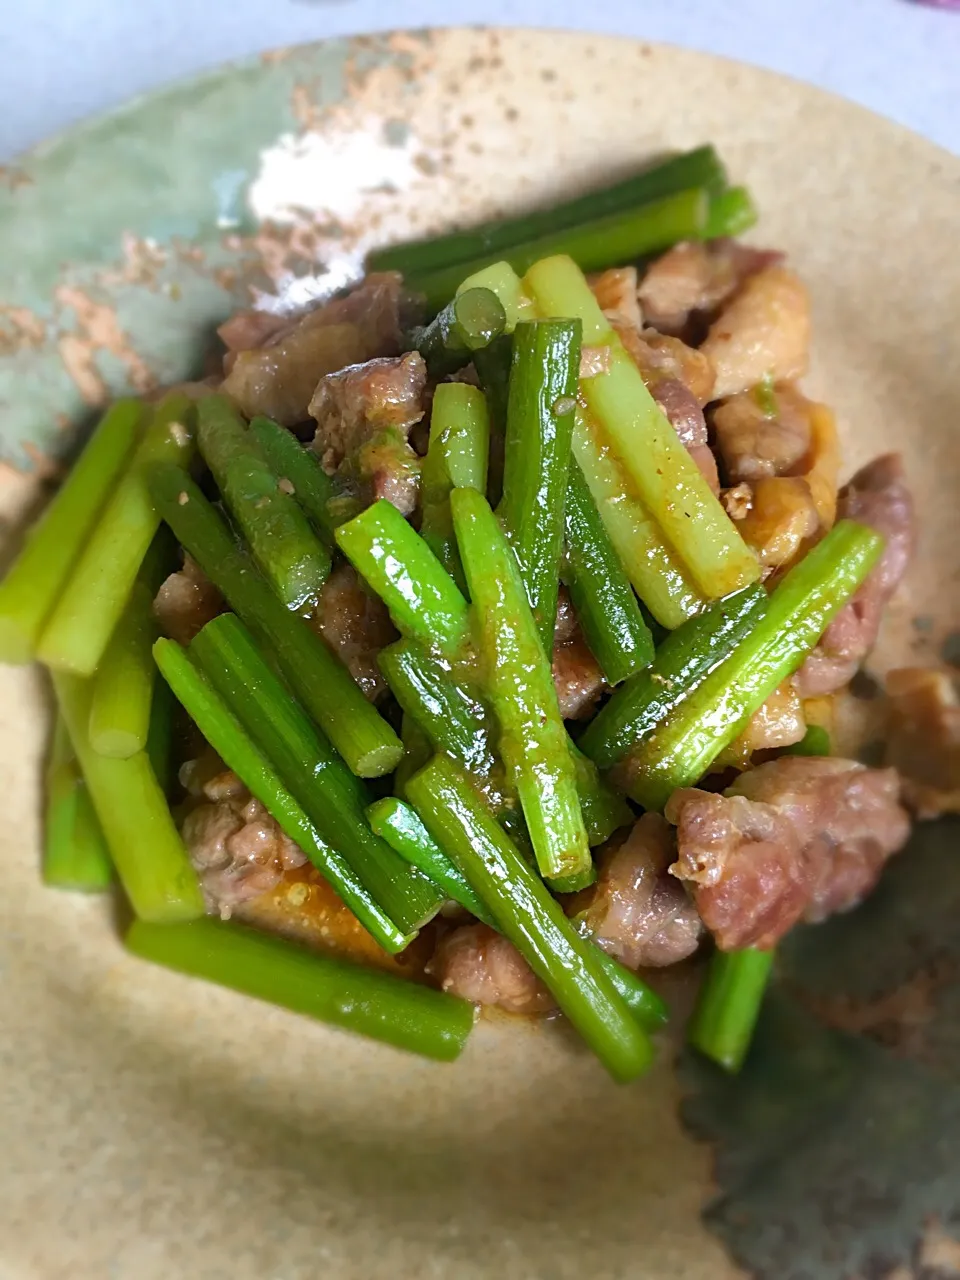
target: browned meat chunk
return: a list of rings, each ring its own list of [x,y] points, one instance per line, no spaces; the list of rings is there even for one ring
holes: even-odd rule
[[[367,698],[375,702],[387,689],[377,664],[377,653],[398,637],[386,608],[379,598],[366,589],[352,566],[344,564],[336,568],[324,583],[313,617],[313,625],[344,664]]]
[[[638,820],[621,846],[602,855],[598,880],[582,918],[601,947],[631,969],[668,966],[689,957],[696,950],[703,930],[695,907],[681,884],[666,873],[675,855],[673,831],[658,814],[646,814]]]
[[[946,813],[960,812],[960,701],[953,678],[948,671],[928,668],[905,668],[890,672],[887,678],[887,740],[886,763],[898,769],[904,780],[904,798],[921,819],[934,818]]]
[[[259,802],[253,798],[231,772],[217,774],[202,786],[207,801],[190,811],[183,823],[182,834],[191,861],[198,873],[209,912],[228,918],[238,904],[267,892],[276,886],[285,870],[302,866],[307,861],[302,852],[283,832]]]
[[[801,696],[809,697],[833,692],[848,683],[875,643],[884,610],[906,571],[914,542],[914,515],[912,498],[904,480],[900,456],[891,454],[876,459],[856,474],[840,495],[838,516],[858,521],[876,530],[886,538],[886,545],[880,560],[861,588],[835,618],[795,678]]]
[[[188,645],[205,625],[224,610],[225,604],[220,592],[206,576],[190,555],[185,555],[182,569],[170,575],[162,584],[154,601],[153,610],[163,634],[183,645]]]
[[[588,281],[596,299],[608,320],[640,330],[642,324],[642,315],[638,297],[638,275],[635,267],[630,266],[610,269],[589,276]]]
[[[749,276],[782,260],[780,253],[753,249],[731,240],[719,240],[708,243],[686,242],[676,245],[649,266],[639,287],[639,297],[646,323],[666,333],[680,334],[686,329],[692,316],[709,314],[729,299]]]
[[[308,409],[318,423],[312,448],[319,454],[327,472],[371,487],[373,499],[384,498],[408,516],[416,506],[419,484],[419,458],[409,442],[410,431],[425,415],[426,366],[420,354],[413,352],[397,358],[376,359],[331,373],[321,379]]]
[[[229,354],[225,359],[226,372],[235,363],[230,357],[238,352],[251,350],[263,346],[284,330],[290,331],[297,324],[287,316],[253,308],[246,308],[238,311],[216,330]]]
[[[458,928],[442,937],[430,966],[431,970],[438,978],[443,990],[467,1000],[486,1005],[497,1006],[514,1013],[536,1013],[549,1011],[556,1007],[552,995],[534,974],[525,960],[508,940],[485,925],[477,923]]]
[[[801,477],[774,476],[759,480],[752,485],[752,496],[749,509],[739,520],[739,531],[745,542],[755,550],[762,566],[769,570],[787,566],[799,557],[820,529],[820,523],[813,495],[808,481]]]
[[[260,327],[266,336],[262,343],[238,349],[237,344],[245,344],[255,336],[250,316],[239,316],[223,328],[234,349],[222,390],[233,398],[247,418],[261,413],[291,427],[308,418],[308,405],[320,379],[331,372],[378,357],[392,356],[399,350],[401,334],[401,278],[394,273],[370,275],[349,294],[325,304],[271,331],[265,320]]]
[[[666,816],[677,826],[678,859],[670,871],[693,886],[694,899],[703,921],[723,950],[772,946],[800,919],[816,921],[854,906],[874,887],[886,860],[906,843],[910,823],[899,803],[899,782],[896,771],[868,769],[852,761],[785,756],[746,773],[722,796],[692,789],[677,791],[667,805]]]
[[[755,389],[738,394],[724,401],[712,411],[716,445],[727,480],[731,485],[743,481],[754,481],[764,477],[800,475],[807,468],[803,465],[811,446],[811,403],[792,386],[782,386],[766,392]]]
[[[711,359],[716,371],[715,398],[725,398],[747,390],[769,379],[775,382],[795,380],[807,370],[810,335],[810,309],[806,288],[795,274],[781,266],[769,267],[750,277],[711,326],[700,350]]]
[[[566,719],[576,719],[589,715],[604,689],[603,673],[585,641],[568,593],[562,588],[559,596],[554,638],[552,669],[553,679],[562,717]]]

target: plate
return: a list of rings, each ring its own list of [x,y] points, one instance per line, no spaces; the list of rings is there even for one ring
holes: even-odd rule
[[[329,266],[326,285],[346,279],[370,243],[528,206],[617,175],[660,150],[714,140],[736,179],[750,183],[763,215],[755,239],[787,250],[815,299],[815,367],[807,385],[838,410],[848,468],[887,448],[902,448],[925,523],[918,561],[876,658],[878,664],[935,656],[959,616],[960,460],[954,425],[960,398],[960,274],[954,269],[960,161],[851,104],[756,69],[676,49],[575,35],[471,29],[371,37],[278,51],[144,99],[43,145],[0,174],[0,499],[14,547],[18,518],[38,500],[105,396],[126,387],[142,390],[195,371],[212,327],[254,288],[304,289],[304,266],[318,258]],[[483,1022],[458,1066],[432,1065],[133,961],[119,947],[109,904],[46,892],[38,882],[38,766],[47,729],[44,688],[35,672],[0,668],[0,739],[5,817],[0,833],[4,886],[0,902],[0,1133],[0,1268],[13,1280],[99,1277],[376,1280],[396,1276],[720,1280],[737,1272],[698,1217],[711,1188],[710,1153],[681,1130],[669,1048],[648,1081],[620,1090],[560,1027]]]

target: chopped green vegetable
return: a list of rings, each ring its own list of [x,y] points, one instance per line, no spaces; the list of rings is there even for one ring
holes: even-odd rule
[[[454,656],[461,648],[469,632],[469,606],[455,583],[426,543],[391,503],[382,498],[336,531],[337,544],[371,588],[381,597],[400,631],[449,657]]]
[[[62,716],[57,715],[51,752],[45,775],[45,802],[43,880],[47,886],[78,892],[99,892],[108,888],[114,879],[113,866],[103,833],[97,818]]]
[[[237,548],[224,522],[183,469],[173,466],[158,466],[150,474],[151,491],[160,512],[177,537],[243,621],[275,655],[284,676],[308,712],[324,730],[354,773],[368,778],[392,772],[404,752],[398,736],[364,696],[347,671],[305,621],[287,611],[248,556]]]
[[[587,644],[599,664],[607,684],[616,685],[650,664],[654,657],[653,640],[625,571],[601,519],[579,465],[571,460],[567,487],[564,519],[565,551],[561,575],[567,587]]]
[[[358,500],[342,490],[335,480],[326,474],[317,455],[302,445],[290,430],[264,417],[255,417],[250,424],[250,431],[258,442],[271,469],[282,485],[285,480],[289,483],[291,494],[329,547],[334,546],[334,533],[338,524],[358,513],[361,508]]]
[[[485,267],[464,279],[457,290],[457,297],[473,288],[482,288],[493,292],[503,308],[505,317],[505,333],[511,335],[521,321],[536,319],[536,311],[532,300],[525,290],[519,276],[507,262],[500,261]]]
[[[329,549],[313,533],[301,508],[272,470],[258,442],[227,398],[212,394],[199,401],[197,433],[200,451],[214,476],[222,496],[239,527],[258,566],[288,609],[300,610],[315,601],[332,565]]]
[[[455,372],[470,362],[473,353],[486,347],[504,332],[507,324],[506,311],[496,294],[487,288],[473,286],[459,291],[436,316],[430,324],[414,331],[410,337],[410,345],[421,353],[430,377],[438,380]]]
[[[172,640],[159,639],[153,649],[156,662],[166,682],[210,746],[276,820],[287,836],[301,849],[373,937],[387,952],[398,953],[411,942],[413,935],[400,930],[378,904],[342,855],[322,838],[317,829],[285,786],[269,761],[185,651]]]
[[[190,655],[276,771],[283,784],[305,812],[323,839],[341,854],[380,907],[404,933],[413,933],[433,916],[445,898],[435,885],[410,867],[370,830],[364,812],[371,799],[363,783],[352,775],[261,656],[250,634],[233,614],[224,614],[207,624],[190,645]]]
[[[694,187],[633,208],[629,208],[483,255],[476,259],[427,271],[417,270],[406,275],[405,283],[412,291],[425,296],[429,310],[438,310],[454,295],[467,273],[473,276],[482,269],[505,261],[519,273],[529,270],[534,264],[558,254],[568,255],[583,271],[595,271],[661,251],[681,241],[703,238],[707,230],[710,213],[710,196],[706,189]]]
[[[806,557],[790,570],[770,598],[766,612],[733,653],[666,717],[631,756],[627,792],[647,809],[661,809],[675,789],[696,784],[722,749],[741,733],[752,715],[784,680],[795,672],[841,607],[854,594],[876,562],[883,547],[883,538],[870,528],[842,519]]]
[[[762,587],[753,585],[708,607],[703,614],[686,622],[663,641],[651,666],[633,677],[612,695],[578,740],[581,748],[602,770],[610,768],[649,733],[705,679],[708,674],[724,660],[749,633],[766,611],[768,596]]]
[[[733,237],[741,235],[755,225],[758,216],[749,191],[741,186],[734,186],[711,195],[706,227],[702,237],[707,240],[722,237]]]
[[[688,573],[641,501],[620,463],[596,425],[582,408],[578,408],[573,435],[573,453],[610,540],[636,592],[658,623],[672,631],[703,608],[704,600]]]
[[[525,589],[547,656],[552,653],[564,527],[564,508],[571,453],[571,441],[578,385],[581,345],[580,324],[575,321],[538,321],[519,324],[514,334],[505,441],[503,496],[496,512],[519,563]]]
[[[162,461],[187,464],[194,452],[193,425],[194,405],[184,394],[172,393],[159,402],[125,472],[112,487],[112,495],[103,510],[43,632],[37,651],[39,659],[52,668],[90,677],[97,668],[129,598],[139,570],[161,521],[146,480],[152,467]]]
[[[757,579],[760,569],[755,553],[748,548],[644,383],[643,378],[604,315],[580,269],[570,257],[560,256],[537,262],[528,272],[526,280],[542,315],[577,317],[583,322],[583,342],[610,348],[610,369],[582,381],[581,392],[647,510],[686,567],[700,591],[710,599],[721,597]]]
[[[24,547],[0,584],[0,661],[8,663],[32,662],[43,626],[57,604],[73,568],[134,447],[146,407],[139,401],[118,400],[100,421],[74,466],[36,525],[29,531]]]
[[[233,922],[205,920],[161,928],[135,921],[127,933],[124,945],[138,957],[156,963],[378,1040],[441,1061],[452,1061],[461,1054],[476,1017],[472,1004],[376,969],[358,966]]]
[[[523,589],[517,562],[484,496],[472,489],[456,489],[450,497],[454,524],[478,624],[478,643],[486,671],[486,681],[500,725],[500,753],[519,796],[541,873],[549,878],[579,874],[590,865],[589,846],[577,794],[575,772],[547,658]]]
[[[443,383],[436,388],[431,413],[428,451],[421,470],[421,536],[461,589],[466,588],[454,534],[449,504],[450,491],[455,487],[471,487],[482,491],[486,490],[490,427],[486,399],[479,389],[464,383]]]
[[[747,949],[733,952],[715,951],[711,959],[688,1030],[688,1041],[698,1050],[729,1072],[737,1072],[745,1059],[757,1020],[775,956],[774,950]]]
[[[831,755],[831,742],[829,733],[823,726],[811,724],[807,728],[802,740],[785,748],[782,754],[787,755],[817,757],[826,757]]]
[[[202,916],[205,906],[198,882],[146,752],[122,759],[101,756],[91,748],[88,733],[91,693],[90,683],[67,672],[54,672],[53,679],[57,700],[121,883],[136,914],[142,919],[165,925]]]
[[[107,647],[103,660],[92,678],[92,697],[89,727],[90,745],[101,755],[125,758],[146,749],[156,669],[150,652],[157,630],[152,612],[153,594],[144,581],[134,583],[130,598]]]
[[[435,841],[457,865],[503,933],[522,954],[538,977],[548,986],[563,1011],[617,1081],[630,1081],[649,1067],[653,1052],[651,1043],[612,984],[596,948],[580,937],[558,904],[484,806],[462,769],[446,757],[438,756],[408,782],[408,795]]]

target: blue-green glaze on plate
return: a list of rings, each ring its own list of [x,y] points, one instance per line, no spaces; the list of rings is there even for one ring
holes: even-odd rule
[[[214,327],[248,297],[251,282],[269,287],[252,237],[257,227],[246,198],[266,148],[302,128],[304,110],[321,114],[350,95],[351,87],[377,66],[410,64],[410,54],[386,36],[358,41],[331,41],[241,63],[137,101],[41,145],[0,176],[0,461],[25,471],[62,454],[69,443],[63,424],[83,419],[109,394],[144,391],[198,373]],[[389,133],[396,146],[404,141],[393,121]]]

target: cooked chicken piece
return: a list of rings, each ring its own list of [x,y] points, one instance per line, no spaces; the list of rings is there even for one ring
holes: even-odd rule
[[[730,484],[755,481],[764,477],[802,475],[806,469],[805,462],[811,446],[811,411],[814,405],[792,386],[785,385],[775,388],[753,388],[723,401],[712,412],[716,443],[726,478]]]
[[[634,266],[610,269],[588,276],[588,282],[601,309],[609,320],[640,330],[642,324],[642,315],[638,298],[638,273]]]
[[[397,633],[381,600],[366,588],[351,565],[343,563],[334,570],[323,585],[311,623],[344,664],[367,698],[374,702],[386,692],[386,683],[379,670],[377,656],[380,650],[397,638]]]
[[[787,747],[801,741],[806,733],[806,724],[802,703],[791,681],[787,679],[765,701],[751,719],[742,737],[750,752]]]
[[[477,923],[455,929],[441,939],[429,968],[438,977],[443,990],[467,1000],[486,1005],[497,1006],[514,1013],[538,1013],[550,1011],[556,1007],[553,996],[534,974],[525,960],[508,940],[484,924]]]
[[[752,498],[749,510],[739,520],[738,529],[745,542],[756,551],[761,564],[766,570],[787,566],[800,556],[820,529],[818,514],[808,482],[800,477],[774,476],[757,480],[752,486]]]
[[[192,863],[199,875],[208,911],[228,918],[240,903],[269,891],[276,886],[285,870],[302,866],[306,860],[304,854],[281,830],[273,818],[232,774],[221,772],[204,784],[203,789],[208,801],[191,810],[183,822],[182,836]]]
[[[205,625],[224,610],[225,603],[219,591],[207,577],[189,554],[185,554],[183,568],[167,577],[159,589],[153,605],[153,611],[163,635],[187,646]]]
[[[904,668],[889,673],[886,683],[887,700],[886,763],[898,769],[904,780],[904,793],[907,804],[923,819],[935,818],[943,814],[960,812],[960,702],[953,676],[946,669]]]
[[[692,901],[677,880],[666,873],[675,855],[673,832],[661,816],[652,813],[643,815],[620,846],[602,854],[597,884],[582,896],[590,899],[583,913],[584,923],[601,947],[631,969],[669,966],[695,953],[702,933],[702,925]]]
[[[899,803],[899,780],[894,769],[873,770],[851,761],[805,757],[782,757],[743,774],[723,796],[692,789],[677,791],[667,804],[666,817],[677,826],[678,859],[670,871],[690,884],[699,913],[723,950],[773,946],[801,917],[812,922],[856,905],[874,886],[887,859],[904,845],[909,833],[909,819]]]
[[[576,719],[589,715],[604,689],[604,678],[598,663],[586,644],[568,592],[562,587],[558,599],[552,663],[552,674],[561,714],[564,719]]]
[[[328,374],[320,380],[308,409],[318,422],[312,449],[319,455],[328,474],[338,473],[345,481],[370,487],[372,499],[385,498],[406,516],[414,511],[419,490],[419,457],[409,443],[410,431],[425,415],[426,366],[418,352],[411,352],[401,357],[376,359]]]
[[[876,641],[883,611],[906,571],[914,541],[914,515],[912,498],[904,480],[900,456],[891,454],[876,459],[857,473],[841,493],[838,505],[838,517],[852,519],[869,526],[885,536],[886,544],[880,560],[854,597],[837,615],[795,678],[801,697],[809,697],[833,692],[849,682]]]
[[[238,345],[254,338],[250,316],[227,323],[226,338],[234,346],[222,391],[233,398],[246,417],[263,414],[290,427],[308,419],[308,405],[320,379],[326,374],[373,358],[395,355],[401,346],[401,277],[394,273],[370,275],[354,290],[270,331],[266,320],[260,325],[265,338],[261,344],[236,350]]]
[[[627,352],[639,369],[651,391],[659,383],[674,379],[684,385],[701,407],[713,398],[715,371],[711,362],[702,352],[678,339],[651,329],[638,330],[616,323],[614,328]]]
[[[749,278],[711,326],[700,350],[712,360],[716,373],[714,396],[721,399],[743,392],[768,380],[775,382],[795,380],[807,370],[810,338],[810,311],[807,291],[797,275],[782,266],[768,267]]]
[[[777,252],[757,250],[728,239],[709,242],[684,242],[673,247],[649,266],[640,284],[638,293],[646,323],[665,333],[680,334],[687,328],[692,317],[709,314],[731,297],[751,275],[782,260],[783,255]]]

